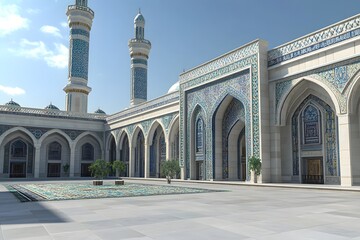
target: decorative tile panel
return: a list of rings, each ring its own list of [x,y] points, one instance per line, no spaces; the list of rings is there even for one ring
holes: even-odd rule
[[[90,32],[85,30],[81,29],[72,28],[70,32],[71,35],[80,35],[85,36],[89,38],[90,36]]]
[[[189,80],[193,81],[194,78],[197,78],[201,76],[220,69],[228,65],[255,54],[258,53],[258,46],[259,48],[258,42],[254,42],[256,43],[250,43],[249,45],[236,49],[233,51],[223,56],[221,56],[209,62],[198,67],[188,71],[180,75],[180,82],[183,83]],[[219,74],[222,75],[224,74]]]
[[[349,87],[347,87],[350,83],[350,82],[359,71],[360,69],[360,59],[358,56],[357,58],[351,59],[335,64],[330,65],[320,68],[291,76],[291,77],[284,78],[281,82],[277,82],[275,86],[275,90],[276,110],[278,111],[280,101],[284,99],[291,90],[294,85],[299,81],[297,80],[305,77],[309,77],[313,79],[317,80],[323,83],[329,87],[335,96],[338,101],[340,108],[340,113],[347,113],[347,101],[349,93]]]
[[[71,77],[77,77],[82,78],[87,80],[88,78],[88,71],[89,49],[89,43],[86,41],[79,39],[72,39],[71,42],[71,47],[70,51],[71,55],[70,74]]]
[[[247,154],[252,155],[259,156],[260,152],[259,145],[259,109],[258,100],[259,94],[258,83],[258,60],[259,42],[257,41],[227,54],[185,73],[180,76],[180,162],[180,166],[185,166],[189,160],[189,149],[186,145],[190,137],[188,132],[189,116],[191,109],[188,104],[199,100],[188,99],[189,95],[187,93],[188,88],[194,89],[204,84],[214,80],[223,78],[227,75],[239,72],[240,69],[251,69],[249,80],[249,85],[251,89],[244,94],[240,94],[239,90],[243,92],[244,88],[234,88],[228,87],[227,91],[239,99],[246,94],[248,102],[246,103],[242,101],[244,105],[246,113],[246,124],[249,129],[246,130],[247,140],[247,144],[254,147],[249,147]],[[206,179],[213,179],[213,149],[206,150]],[[207,131],[207,146],[213,146],[213,130]],[[212,126],[212,119],[209,119],[208,126]],[[214,98],[219,100],[219,94]],[[210,105],[199,99],[204,104]]]
[[[194,136],[190,136],[191,131],[190,129],[191,119],[197,106],[203,106],[203,112],[202,112],[206,127],[206,143],[205,154],[206,160],[205,164],[206,170],[206,179],[213,179],[214,143],[214,129],[211,127],[214,126],[213,117],[222,101],[227,94],[235,97],[241,101],[246,106],[245,109],[249,109],[250,99],[250,77],[251,75],[249,70],[242,71],[211,83],[190,90],[186,92],[187,101],[184,103],[187,107],[186,119],[187,125],[187,141],[186,148],[188,149],[186,152],[186,161],[187,174],[189,171],[190,153],[189,148],[190,150],[189,139]],[[250,132],[251,120],[250,113],[245,116],[245,112],[250,110],[244,110],[244,114],[243,118],[246,119],[246,124],[248,128],[248,132]],[[251,138],[249,138],[247,144],[247,148],[251,150]]]
[[[132,81],[132,85],[131,98],[147,99],[147,69],[139,67],[136,67],[132,68],[132,78],[131,76]]]
[[[269,67],[309,53],[318,50],[335,44],[349,39],[357,37],[360,35],[360,17],[359,15],[338,23],[327,28],[319,31],[312,34],[279,47],[268,51],[268,65]]]
[[[147,60],[141,59],[132,59],[131,63],[134,64],[140,64],[147,65]]]
[[[40,139],[42,135],[46,133],[49,129],[41,128],[25,128],[28,130],[33,134],[36,139]]]
[[[299,115],[305,106],[311,102],[315,102],[323,108],[325,112],[325,126],[320,129],[325,130],[324,136],[325,154],[325,176],[339,176],[338,159],[338,148],[336,123],[336,116],[334,112],[329,105],[317,97],[313,95],[309,95],[299,106],[295,112],[292,117],[292,140],[293,162],[293,175],[298,176],[300,171],[299,166],[300,157],[299,156],[300,151],[299,147],[299,143],[303,145],[303,141],[300,141],[299,137],[303,137],[303,133],[299,135],[299,128],[302,123],[302,121],[299,122],[300,119]]]

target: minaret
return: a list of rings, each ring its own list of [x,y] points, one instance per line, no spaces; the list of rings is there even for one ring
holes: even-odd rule
[[[130,53],[131,61],[131,93],[130,105],[133,106],[147,101],[147,62],[149,54],[151,47],[151,43],[144,38],[145,20],[139,9],[139,13],[135,16],[134,22],[135,38],[129,40],[128,44]]]
[[[88,82],[88,72],[89,48],[90,32],[94,16],[94,12],[87,5],[87,0],[76,0],[76,4],[68,6],[67,13],[70,30],[69,64],[68,83],[63,90],[66,92],[66,111],[75,112],[87,113],[88,98],[91,88],[87,86]]]

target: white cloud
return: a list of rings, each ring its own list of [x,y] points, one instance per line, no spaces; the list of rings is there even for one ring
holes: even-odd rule
[[[16,95],[21,95],[25,94],[25,90],[21,88],[17,87],[11,87],[0,85],[0,91],[5,93],[5,94],[13,96]]]
[[[67,28],[68,27],[68,23],[66,22],[61,22],[61,26],[64,28]]]
[[[36,9],[30,8],[26,10],[27,13],[33,15],[39,14],[40,13],[40,9]]]
[[[66,68],[68,65],[68,57],[69,51],[67,47],[62,44],[54,43],[56,51],[55,53],[53,52],[49,55],[44,58],[47,63],[50,67],[62,68]]]
[[[36,41],[32,42],[26,39],[22,39],[20,43],[20,48],[16,49],[9,50],[21,56],[28,58],[37,59],[41,59],[46,62],[48,66],[62,69],[68,67],[68,49],[64,44],[54,43],[55,50],[49,50],[45,43],[41,41]]]
[[[52,26],[47,25],[43,26],[39,29],[44,33],[46,33],[52,35],[56,37],[58,37],[62,38],[62,36],[59,29],[53,26]]]
[[[28,28],[29,23],[28,19],[21,16],[20,16],[19,12],[19,8],[18,6],[14,4],[8,5],[3,5],[0,1],[0,37],[3,36],[7,35],[15,31]]]

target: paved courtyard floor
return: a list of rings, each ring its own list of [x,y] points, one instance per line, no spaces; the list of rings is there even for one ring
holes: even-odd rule
[[[216,192],[174,195],[165,195],[137,197],[34,202],[19,202],[0,182],[0,240],[17,239],[39,240],[52,239],[79,239],[83,240],[96,239],[195,239],[296,239],[360,239],[360,192],[311,189],[304,189],[265,187],[257,187],[242,185],[224,185],[183,183],[175,182],[174,185],[219,190],[230,190],[225,192]],[[167,184],[163,182],[125,180],[129,182],[160,184]]]

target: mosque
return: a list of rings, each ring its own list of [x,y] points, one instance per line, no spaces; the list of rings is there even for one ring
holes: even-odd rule
[[[131,61],[131,96],[129,108],[109,116],[99,109],[94,113],[87,113],[88,96],[92,89],[88,86],[88,61],[90,32],[95,12],[88,7],[87,0],[76,0],[76,4],[68,6],[67,13],[70,30],[69,65],[68,83],[65,87],[66,110],[61,110],[51,104],[44,109],[25,108],[13,101],[0,106],[0,178],[46,178],[89,177],[89,164],[101,158],[111,162],[117,159],[125,162],[127,167],[125,176],[141,178],[160,178],[160,163],[169,159],[177,159],[181,168],[181,179],[187,180],[230,181],[251,181],[247,161],[252,155],[262,159],[261,183],[270,182],[332,184],[351,186],[360,184],[360,42],[360,15],[354,16],[269,50],[265,40],[255,40],[181,74],[178,81],[169,89],[168,93],[153,100],[147,101],[147,66],[151,44],[144,36],[145,20],[140,12],[134,19],[135,36],[128,43]]]

